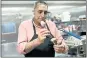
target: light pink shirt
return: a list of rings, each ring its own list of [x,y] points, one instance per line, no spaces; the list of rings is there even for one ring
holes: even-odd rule
[[[22,54],[26,54],[27,52],[24,51],[26,43],[30,41],[32,38],[34,34],[33,25],[32,24],[32,20],[25,20],[27,21],[23,21],[20,25],[19,28],[18,37],[17,48],[18,52]],[[66,46],[65,42],[62,37],[59,30],[57,29],[55,23],[54,23],[51,21],[46,21],[47,24],[50,30],[52,35],[56,38],[58,42],[62,41],[65,46]],[[37,46],[41,43],[37,40],[36,40],[30,44],[33,46]],[[43,28],[36,28],[36,30],[37,32]],[[67,50],[67,49],[68,48],[64,49]]]

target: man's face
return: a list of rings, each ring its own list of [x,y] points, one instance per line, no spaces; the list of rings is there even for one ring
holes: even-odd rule
[[[44,22],[47,14],[47,9],[48,9],[46,5],[42,4],[39,3],[35,9],[34,12],[34,17],[37,22],[39,22],[43,20]]]

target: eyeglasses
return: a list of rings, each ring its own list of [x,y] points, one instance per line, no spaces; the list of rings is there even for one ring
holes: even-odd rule
[[[48,11],[38,10],[38,12],[40,15],[43,11],[45,15],[49,12]]]

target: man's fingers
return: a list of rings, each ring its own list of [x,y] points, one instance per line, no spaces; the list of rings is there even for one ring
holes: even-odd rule
[[[64,45],[54,45],[55,48],[64,48]]]
[[[54,45],[54,48],[55,52],[62,53],[63,53],[65,49],[64,46],[61,45],[57,46],[59,45]]]
[[[42,40],[41,41],[41,42],[45,42],[43,41],[45,40],[47,35],[50,35],[50,31],[48,31],[48,30],[44,28],[45,29],[43,29],[39,31],[38,32],[38,39]]]
[[[45,31],[47,32],[44,32],[40,35],[50,35],[49,31]]]
[[[40,29],[40,33],[48,33],[50,32],[46,29],[42,29],[41,31]]]
[[[64,48],[55,48],[55,50],[54,48],[55,52],[62,53],[64,52]]]

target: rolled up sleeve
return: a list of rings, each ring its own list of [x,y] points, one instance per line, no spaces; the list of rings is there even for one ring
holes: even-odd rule
[[[20,24],[18,32],[18,38],[17,45],[17,49],[20,54],[25,54],[27,52],[24,51],[25,47],[26,44],[28,40],[27,39],[27,34],[25,33],[27,33],[25,28],[24,28],[22,24]]]
[[[62,36],[59,30],[58,31],[58,27],[57,29],[55,25],[55,36],[57,40],[57,43],[62,43],[63,46],[64,44],[65,50],[66,53],[68,51],[68,47],[66,43],[65,42],[65,41]]]

